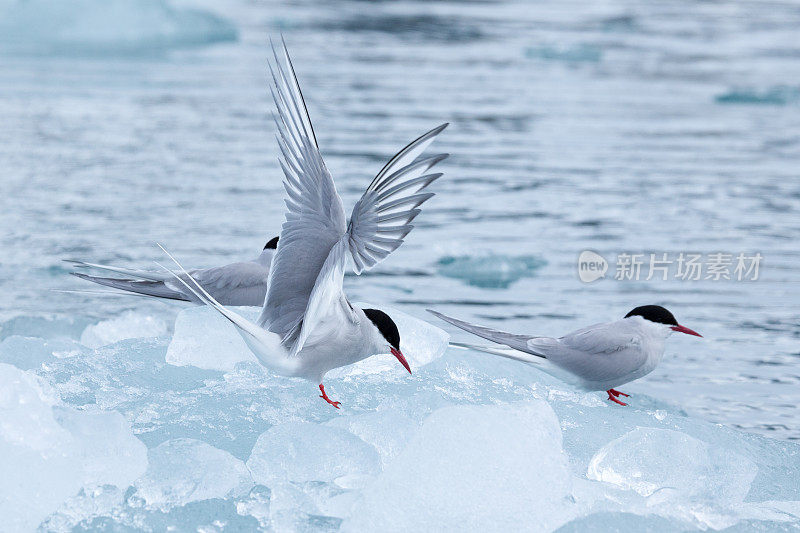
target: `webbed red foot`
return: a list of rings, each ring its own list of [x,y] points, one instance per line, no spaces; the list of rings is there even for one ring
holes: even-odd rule
[[[622,406],[627,406],[627,404],[623,402],[618,399],[619,396],[629,397],[629,395],[621,392],[614,389],[607,390],[609,400],[618,404]]]
[[[340,409],[340,402],[336,401],[332,401],[327,395],[325,391],[324,386],[323,384],[319,384],[319,388],[322,393],[320,396],[322,398],[328,403],[334,407],[338,409]]]

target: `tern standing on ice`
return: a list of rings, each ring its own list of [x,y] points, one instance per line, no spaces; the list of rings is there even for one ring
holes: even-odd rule
[[[270,273],[267,296],[256,325],[219,304],[209,292],[191,278],[184,279],[175,273],[176,279],[202,301],[213,307],[234,324],[250,349],[265,366],[283,375],[302,377],[318,383],[322,398],[338,409],[339,405],[327,396],[321,380],[328,370],[357,362],[372,355],[390,353],[411,373],[410,367],[400,349],[400,337],[395,322],[385,313],[376,309],[360,309],[349,302],[343,291],[343,278],[348,256],[352,258],[356,274],[372,267],[400,246],[412,227],[411,222],[420,212],[419,206],[434,194],[422,191],[442,174],[427,172],[447,154],[418,159],[432,141],[448,124],[441,125],[418,138],[394,156],[375,177],[354,207],[348,223],[345,217],[341,200],[319,151],[313,128],[285,44],[281,61],[273,47],[276,69],[272,71],[273,83],[272,92],[277,111],[278,142],[283,156],[280,162],[285,176],[286,204],[288,208]]]
[[[223,305],[238,306],[262,306],[266,295],[270,266],[277,246],[278,236],[267,242],[259,257],[250,261],[238,262],[214,268],[189,270],[188,274],[195,280],[216,300]],[[71,273],[81,279],[137,295],[165,299],[203,303],[193,293],[167,273],[124,268],[72,260],[66,261],[79,267],[94,268],[130,276],[126,279],[94,276],[76,272]]]
[[[472,324],[429,310],[432,314],[464,330],[504,346],[479,346],[461,343],[450,343],[459,346],[474,349],[541,366],[542,370],[584,390],[593,391],[607,391],[609,400],[621,405],[627,405],[617,398],[626,395],[614,388],[647,375],[659,364],[664,353],[664,341],[675,331],[700,337],[699,333],[680,325],[670,311],[656,304],[636,307],[621,320],[593,325],[557,338],[512,334]]]

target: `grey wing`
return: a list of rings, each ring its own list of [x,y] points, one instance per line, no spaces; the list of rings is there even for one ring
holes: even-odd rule
[[[241,262],[203,270],[190,271],[191,276],[199,283],[222,305],[243,306],[262,306],[266,296],[269,272],[269,268],[255,262]],[[170,284],[178,285],[173,279]],[[186,292],[184,287],[175,287],[182,289]]]
[[[630,374],[643,365],[647,356],[641,348],[641,338],[637,331],[624,321],[593,325],[571,333],[557,340],[551,346],[539,346],[535,340],[531,342],[533,348],[545,351],[549,360],[557,366],[567,370],[587,382],[601,383]]]
[[[546,357],[543,353],[533,350],[530,345],[529,341],[538,337],[509,333],[482,326],[471,324],[448,316],[429,309],[427,311],[441,319],[473,334],[496,343],[505,345],[520,351],[525,352],[540,357]]]
[[[285,201],[287,207],[286,220],[283,225],[270,271],[266,300],[258,324],[281,336],[285,344],[293,344],[298,335],[309,300],[320,272],[332,248],[346,232],[346,223],[341,201],[319,151],[314,133],[288,52],[284,43],[281,61],[274,47],[275,69],[271,67],[273,82],[272,93],[277,112],[275,119],[279,133],[278,141],[282,154],[281,165],[285,178],[283,183],[287,194]]]
[[[349,251],[354,263],[354,271],[359,274],[383,259],[402,244],[404,238],[414,227],[410,224],[420,212],[419,206],[432,197],[435,193],[422,191],[443,174],[427,172],[436,164],[445,158],[448,154],[439,154],[421,159],[417,159],[448,124],[443,124],[414,140],[392,158],[375,177],[353,209],[347,230]]]
[[[347,243],[344,237],[335,244],[321,269],[310,296],[308,304],[296,338],[292,347],[291,355],[297,355],[312,335],[325,335],[324,331],[319,331],[321,325],[325,324],[339,330],[346,322],[355,323],[357,318],[346,298],[342,289],[346,258]],[[333,330],[326,333],[335,333]]]
[[[427,192],[420,192],[442,174],[426,174],[431,167],[447,156],[443,154],[417,160],[433,139],[448,125],[444,124],[423,135],[408,145],[391,159],[377,175],[355,206],[346,232],[334,245],[320,270],[300,323],[297,338],[292,331],[286,338],[293,342],[293,355],[298,352],[315,329],[334,313],[336,318],[356,322],[357,318],[347,302],[342,289],[343,278],[347,255],[353,258],[356,273],[371,267],[398,247],[412,227],[410,223],[421,211],[417,208],[434,194]],[[327,324],[338,323],[328,319]]]
[[[563,346],[591,354],[608,354],[618,352],[634,346],[638,346],[641,342],[640,335],[634,324],[629,321],[617,321],[608,323],[601,323],[583,328],[564,336],[559,339]]]

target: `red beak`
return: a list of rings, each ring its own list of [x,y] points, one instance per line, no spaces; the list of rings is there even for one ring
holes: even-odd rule
[[[411,369],[409,364],[403,354],[398,350],[392,347],[390,351],[392,355],[394,355],[407,371],[411,374]]]
[[[671,328],[672,330],[691,335],[702,337],[700,334],[686,327],[681,325],[676,325],[678,326],[672,326]]]

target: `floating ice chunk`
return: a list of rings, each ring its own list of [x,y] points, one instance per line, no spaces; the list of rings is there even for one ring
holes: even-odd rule
[[[600,512],[576,519],[558,529],[556,533],[606,533],[616,531],[627,531],[645,533],[655,533],[686,530],[686,526],[682,524],[677,524],[671,520],[657,515],[647,516],[642,516],[631,513],[621,512]]]
[[[0,486],[0,514],[3,518],[3,527],[13,531],[31,531],[66,499],[76,493],[80,488],[81,467],[70,455],[72,440],[68,432],[56,423],[51,409],[57,400],[51,389],[37,377],[5,364],[0,364],[0,471],[2,475]]]
[[[167,363],[178,366],[190,365],[209,370],[232,371],[237,363],[246,361],[257,362],[256,358],[248,348],[233,325],[215,310],[206,306],[185,308],[177,316],[174,327],[174,333],[166,354]],[[254,323],[261,311],[257,307],[237,307],[231,309]]]
[[[380,468],[380,459],[376,451],[362,440],[345,430],[307,422],[288,422],[270,428],[258,438],[247,464],[256,482],[269,486],[278,481],[292,481],[296,482],[315,481],[331,482],[343,476],[358,475],[369,475],[377,473]]]
[[[204,306],[183,309],[176,319],[173,337],[167,350],[166,361],[172,365],[181,366],[190,365],[211,370],[232,371],[239,362],[258,362],[233,326],[215,310]],[[418,368],[442,356],[448,347],[449,336],[444,330],[393,308],[357,302],[357,306],[379,308],[388,313],[397,324],[401,339],[401,349],[413,368]],[[360,374],[369,374],[395,370],[405,372],[393,356],[386,354],[371,357],[354,365],[331,371],[327,377],[334,378]],[[239,307],[233,310],[255,323],[260,311],[257,307]]]
[[[13,335],[0,342],[0,362],[11,364],[21,369],[26,370],[38,368],[44,363],[57,358],[71,357],[87,349],[71,339],[53,339],[49,340],[38,338]]]
[[[47,339],[66,338],[79,338],[80,334],[90,322],[86,317],[70,317],[48,318],[28,316],[19,316],[0,323],[0,340],[13,335],[32,337],[42,337]]]
[[[236,509],[238,514],[244,516],[251,516],[257,519],[261,527],[267,528],[270,520],[270,512],[272,496],[272,492],[269,488],[262,485],[255,485],[246,497],[239,499],[236,503]]]
[[[113,411],[85,410],[81,411],[56,405],[53,409],[54,416],[59,425],[71,433],[74,443],[73,458],[82,464],[82,486],[101,485],[114,485],[124,488],[132,484],[147,468],[147,455],[146,448],[140,440],[133,436],[128,422],[120,413]]]
[[[473,286],[485,288],[506,288],[521,278],[534,276],[536,271],[547,263],[537,256],[516,256],[492,255],[482,256],[460,256],[456,257],[450,256],[442,257],[438,262],[438,271],[441,276],[459,279]]]
[[[210,12],[189,8],[175,8],[164,0],[74,0],[67,2],[56,0],[17,0],[0,5],[0,38],[5,48],[30,53],[55,54],[87,54],[96,55],[150,53],[169,48],[235,40],[238,34],[232,23]]]
[[[79,523],[112,513],[114,509],[124,504],[125,490],[113,485],[99,485],[81,489],[78,494],[66,500],[57,511],[40,525],[39,531],[58,532],[80,531],[82,528],[75,528]]]
[[[0,364],[0,470],[2,477],[0,484],[0,514],[3,518],[3,526],[13,531],[35,529],[39,523],[84,486],[104,484],[117,484],[126,487],[145,470],[146,462],[146,450],[143,444],[133,436],[127,423],[118,413],[79,411],[61,406],[57,396],[49,385],[34,375],[6,364]]]
[[[643,496],[649,497],[660,491],[658,499],[674,499],[678,498],[733,503],[743,501],[758,470],[754,463],[745,457],[730,450],[708,444],[681,432],[654,428],[638,428],[610,442],[598,451],[590,461],[587,474],[589,478],[632,490]]]
[[[800,102],[800,88],[792,86],[778,85],[766,89],[762,91],[752,88],[735,88],[728,91],[715,97],[715,102],[721,104],[739,104],[762,105],[775,105],[780,106]]]
[[[172,507],[185,505],[190,502],[218,498],[234,497],[246,494],[253,485],[250,475],[244,463],[227,452],[195,439],[182,438],[166,441],[148,452],[149,464],[145,476],[136,481],[136,496],[142,498],[149,506],[166,510]]]
[[[205,533],[228,532],[259,532],[259,521],[251,516],[242,516],[237,510],[236,502],[232,499],[215,498],[206,500],[191,502],[183,506],[174,507],[167,511],[144,507],[130,506],[114,509],[110,515],[103,515],[79,524],[72,531],[94,532],[99,531],[134,532],[146,531],[153,532],[200,532]]]
[[[164,321],[151,316],[143,315],[129,311],[120,316],[91,325],[87,326],[81,335],[80,341],[85,347],[96,348],[127,339],[147,337],[157,337],[166,334],[168,330],[167,325]]]
[[[334,418],[327,425],[346,429],[373,447],[380,453],[382,464],[385,465],[405,448],[406,444],[419,428],[419,424],[404,414],[391,411],[381,411]]]
[[[546,402],[534,402],[501,406],[459,406],[440,409],[430,416],[408,446],[363,493],[343,527],[344,531],[427,531],[456,530],[471,531],[552,530],[574,517],[576,513],[566,498],[570,490],[572,476],[562,447],[559,420]]]
[[[602,59],[603,51],[600,47],[590,44],[583,43],[565,47],[559,47],[544,45],[526,48],[525,57],[552,61],[561,61],[569,63],[580,63],[584,62],[597,63]]]

